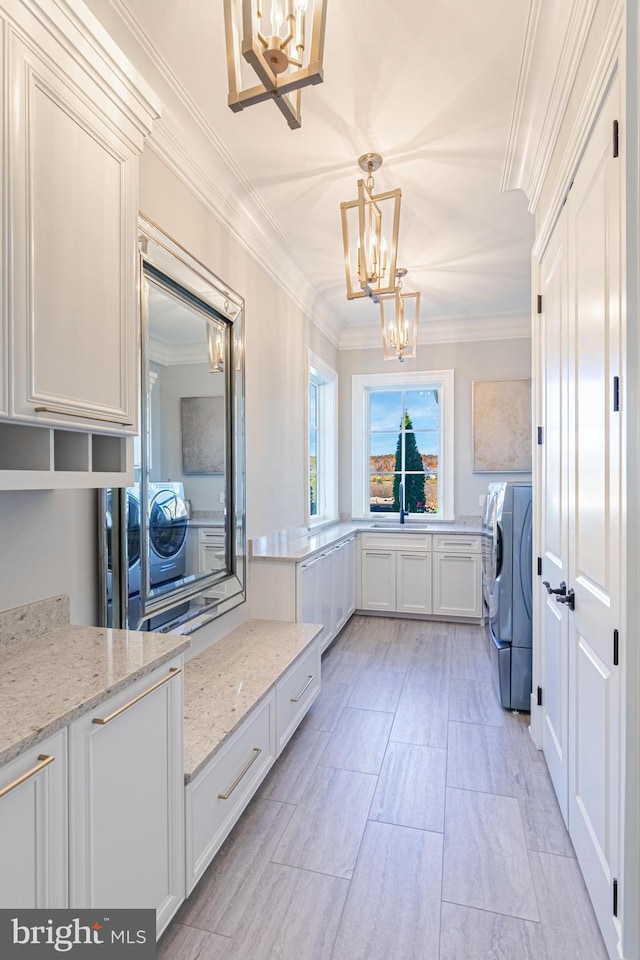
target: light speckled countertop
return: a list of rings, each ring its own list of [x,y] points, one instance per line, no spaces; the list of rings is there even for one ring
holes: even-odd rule
[[[69,603],[67,597],[57,597],[0,613],[0,654],[2,658],[0,677],[0,764],[7,762],[24,750],[60,729],[87,711],[182,652],[189,646],[190,639],[173,635],[77,626],[69,624]]]
[[[307,531],[300,527],[271,534],[250,541],[250,556],[252,560],[275,560],[285,562],[297,562],[307,558],[352,534],[369,531],[379,533],[424,533],[450,535],[483,535],[484,531],[479,518],[475,517],[461,518],[453,522],[434,522],[412,518],[402,525],[398,522],[386,522],[383,514],[380,521],[357,520],[337,522],[317,530]]]
[[[184,746],[185,783],[194,778],[234,731],[250,709],[262,700],[273,687],[280,676],[310,645],[321,629],[321,625],[262,620],[250,620],[186,663],[184,673],[185,717]]]

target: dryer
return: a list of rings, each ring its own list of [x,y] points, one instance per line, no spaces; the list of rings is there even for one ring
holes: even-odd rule
[[[497,650],[501,701],[504,707],[516,710],[530,710],[530,699],[532,680],[532,607],[533,585],[532,552],[532,488],[529,482],[503,482],[495,485],[491,547],[491,561],[488,568],[489,620],[492,638]]]
[[[181,578],[185,575],[188,520],[188,511],[185,503],[184,488],[181,482],[167,482],[148,484],[149,505],[148,524],[149,556],[149,578],[151,587]]]

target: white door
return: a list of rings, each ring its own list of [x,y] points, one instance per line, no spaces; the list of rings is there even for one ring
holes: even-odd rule
[[[571,424],[569,451],[569,583],[575,590],[575,611],[569,615],[569,722],[573,741],[569,774],[569,821],[571,837],[609,950],[613,957],[618,939],[613,921],[613,882],[619,870],[620,734],[620,670],[614,663],[614,631],[621,627],[621,414],[615,410],[616,379],[621,373],[620,336],[621,314],[621,228],[620,159],[612,156],[612,123],[619,114],[619,87],[617,80],[610,90],[583,157],[568,200],[569,244],[569,420]]]
[[[542,428],[542,443],[539,447],[538,475],[543,493],[538,506],[539,548],[542,563],[541,578],[552,590],[569,581],[568,562],[568,403],[567,244],[566,240],[567,222],[565,207],[540,264],[540,286],[542,298],[542,311],[539,318],[537,345],[539,353],[540,385],[539,423]],[[568,606],[556,602],[556,596],[543,587],[538,591],[537,612],[537,640],[540,646],[540,670],[539,679],[542,708],[542,745],[563,817],[568,822]]]

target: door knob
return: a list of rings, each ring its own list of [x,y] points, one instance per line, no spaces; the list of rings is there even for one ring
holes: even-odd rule
[[[560,584],[558,588],[552,588],[549,581],[543,581],[543,584],[547,590],[548,594],[552,594],[557,595],[560,597],[564,597],[567,592],[566,584],[563,580]]]
[[[560,596],[556,596],[556,603],[562,603],[567,604],[570,610],[573,611],[575,610],[575,593],[572,587],[565,595]]]

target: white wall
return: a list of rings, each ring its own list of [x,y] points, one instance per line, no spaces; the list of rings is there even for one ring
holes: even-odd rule
[[[97,492],[91,491],[0,492],[0,609],[7,609],[66,592],[71,598],[71,614],[73,622],[86,624],[95,623],[97,604]]]
[[[531,374],[531,340],[527,338],[495,341],[481,341],[425,345],[419,348],[417,359],[403,362],[405,371],[453,369],[455,386],[454,428],[455,432],[455,475],[454,508],[456,516],[479,516],[481,512],[479,498],[486,493],[489,481],[504,479],[529,479],[532,474],[474,474],[472,454],[472,381],[477,380],[504,380],[529,378]],[[399,365],[383,360],[381,345],[374,348],[341,351],[339,364],[340,480],[339,507],[341,515],[351,515],[351,453],[352,449],[351,378],[357,374],[398,372]]]

